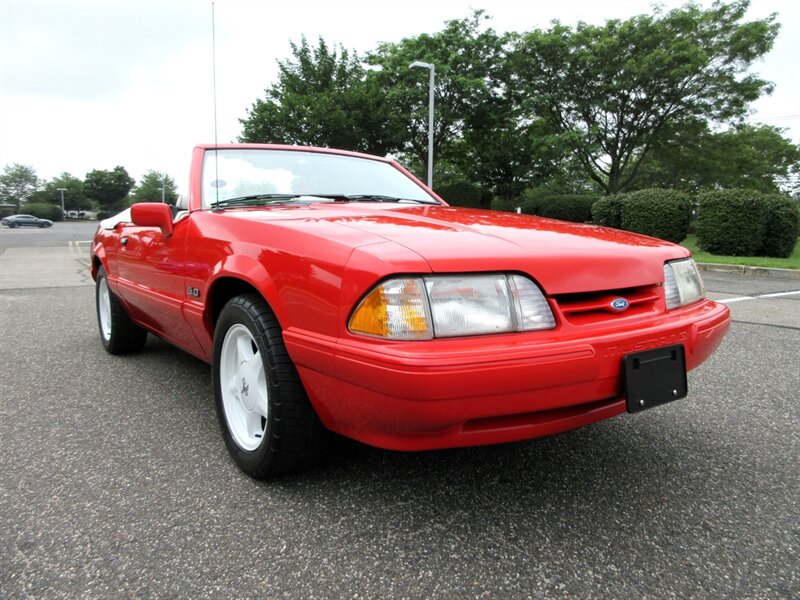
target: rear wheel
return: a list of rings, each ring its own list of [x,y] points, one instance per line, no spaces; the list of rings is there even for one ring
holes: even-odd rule
[[[116,296],[109,288],[105,268],[99,267],[96,282],[96,307],[101,341],[105,349],[112,354],[122,354],[134,352],[142,349],[146,341],[147,332],[133,322]]]
[[[234,297],[224,307],[216,324],[212,368],[214,381],[216,406],[223,437],[231,455],[241,469],[256,478],[268,478],[298,470],[311,464],[319,454],[325,432],[307,396],[294,366],[286,351],[280,326],[266,302],[255,293]]]

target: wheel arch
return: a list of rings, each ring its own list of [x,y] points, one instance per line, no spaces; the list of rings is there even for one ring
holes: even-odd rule
[[[90,268],[92,279],[96,281],[98,272],[101,267],[105,267],[107,272],[108,270],[104,261],[100,256],[98,252],[93,252],[91,258],[91,264]]]
[[[226,269],[219,274],[209,285],[206,295],[206,301],[204,321],[212,339],[217,321],[224,306],[231,299],[237,296],[250,293],[258,294],[267,304],[273,312],[282,328],[286,327],[286,316],[279,298],[277,288],[260,262],[257,267],[250,265],[251,269],[232,269],[232,265],[226,265]]]

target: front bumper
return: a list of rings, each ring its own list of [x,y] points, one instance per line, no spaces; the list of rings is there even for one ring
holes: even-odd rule
[[[676,344],[684,344],[688,370],[697,367],[718,347],[730,323],[729,309],[722,305],[706,300],[624,328],[610,327],[584,335],[554,331],[413,342],[385,342],[374,340],[323,338],[288,328],[284,333],[285,342],[313,404],[324,424],[331,430],[378,447],[399,450],[419,450],[500,443],[554,434],[626,412],[622,366],[625,354]]]

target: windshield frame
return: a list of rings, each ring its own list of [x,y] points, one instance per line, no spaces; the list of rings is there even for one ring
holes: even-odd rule
[[[397,203],[403,206],[422,205],[447,205],[433,191],[394,160],[370,155],[331,149],[296,146],[249,144],[228,144],[216,146],[198,146],[196,150],[202,150],[201,160],[196,165],[200,171],[197,178],[197,208],[204,210],[214,210],[216,199],[235,198],[241,194],[235,192],[246,185],[258,193],[299,194],[291,186],[304,175],[311,175],[316,180],[322,172],[322,179],[335,180],[342,170],[337,167],[346,167],[355,174],[336,183],[314,184],[340,189],[326,189],[308,188],[301,195],[307,198],[326,195],[343,196],[351,195],[355,196],[394,195],[412,202]],[[249,175],[257,172],[262,179],[256,181],[245,178],[233,179],[235,187],[225,190],[225,194],[213,193],[228,186],[225,171],[236,173],[237,166]],[[371,176],[375,181],[362,183],[362,174]],[[304,171],[297,167],[305,162],[309,163]],[[271,171],[273,179],[264,176]],[[272,191],[277,187],[285,188],[278,191]],[[251,159],[247,158],[249,153],[254,153]],[[292,202],[279,204],[285,207]],[[328,169],[320,168],[324,164]],[[229,163],[223,166],[222,161]]]

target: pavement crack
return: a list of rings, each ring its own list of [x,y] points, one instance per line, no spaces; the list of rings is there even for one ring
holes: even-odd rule
[[[733,323],[739,323],[743,324],[760,326],[800,331],[800,327],[776,324],[755,322],[733,319]]]

